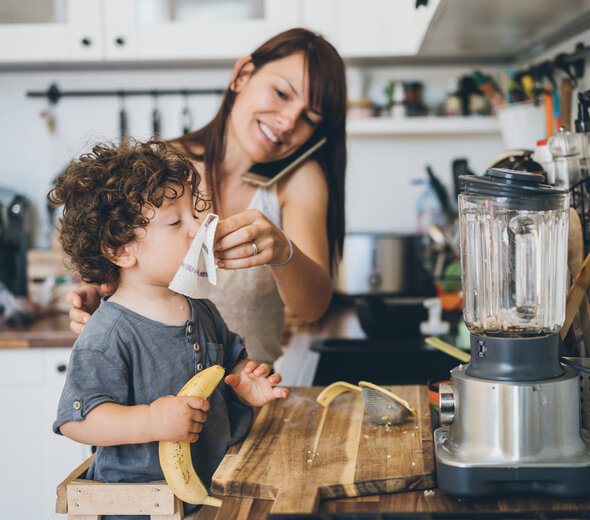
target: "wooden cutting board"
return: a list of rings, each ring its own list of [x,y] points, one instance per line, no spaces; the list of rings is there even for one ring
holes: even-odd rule
[[[314,401],[323,387],[293,387],[287,400],[276,400],[261,409],[248,435],[239,449],[228,453],[213,476],[212,494],[275,500],[271,513],[307,513],[316,512],[320,499],[361,496],[435,487],[432,428],[426,386],[396,386],[388,387],[416,407],[417,416],[398,426],[383,426],[372,423],[366,414],[360,394],[349,392],[337,396],[328,408],[324,408]]]

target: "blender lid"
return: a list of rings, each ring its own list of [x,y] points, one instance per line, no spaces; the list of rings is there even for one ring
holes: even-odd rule
[[[567,189],[542,184],[545,177],[541,174],[501,168],[489,168],[484,176],[466,175],[460,177],[461,193],[468,196],[501,197],[510,199],[510,205],[516,209],[547,210],[563,209],[563,197],[569,193]]]

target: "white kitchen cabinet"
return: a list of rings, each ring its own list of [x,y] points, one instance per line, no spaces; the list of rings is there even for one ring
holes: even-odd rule
[[[2,9],[0,19],[0,63],[55,62],[74,61],[94,61],[102,59],[103,53],[102,47],[101,0],[44,0],[41,4],[45,6],[46,20],[37,18],[35,12],[36,4],[29,2],[22,2],[30,11],[26,12],[19,2],[7,3]],[[9,16],[14,5],[14,17]],[[21,12],[15,12],[20,7]]]
[[[269,37],[285,29],[298,25],[298,0],[56,0],[43,0],[55,3],[51,22],[17,23],[0,18],[0,63],[117,61],[204,60],[236,59],[256,47]],[[33,19],[35,6],[28,1]]]
[[[105,60],[131,59],[144,60],[235,59],[254,49],[267,38],[285,29],[298,25],[298,0],[202,0],[198,2],[175,0],[103,0],[104,16]]]
[[[334,44],[344,58],[403,56],[413,55],[418,51],[430,22],[438,6],[439,0],[430,0],[427,6],[415,7],[415,0],[349,0],[302,0],[301,16],[302,24],[321,33]]]
[[[0,503],[2,507],[1,517],[13,520],[46,519],[65,519],[64,515],[55,514],[56,487],[71,471],[90,455],[90,448],[53,433],[51,428],[56,415],[57,405],[65,379],[65,371],[72,348],[32,348],[28,349],[0,349],[0,415],[2,419],[0,462]]]

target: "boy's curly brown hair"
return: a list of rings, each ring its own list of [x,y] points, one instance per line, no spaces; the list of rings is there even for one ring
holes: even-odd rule
[[[91,151],[72,162],[58,178],[55,187],[50,190],[47,196],[50,206],[55,207],[63,206],[63,215],[59,222],[59,240],[73,267],[85,282],[99,284],[118,284],[120,267],[113,263],[103,251],[113,250],[136,239],[136,230],[147,226],[149,219],[145,210],[150,207],[160,207],[164,198],[173,199],[181,196],[187,186],[195,196],[195,209],[202,212],[209,205],[198,190],[200,175],[190,161],[158,139],[152,139],[146,142],[127,141],[122,145],[96,144]]]

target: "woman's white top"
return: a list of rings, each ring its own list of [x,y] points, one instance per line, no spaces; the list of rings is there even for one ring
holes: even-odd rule
[[[209,297],[217,307],[230,330],[244,337],[249,358],[259,362],[273,363],[282,353],[280,344],[284,323],[284,305],[279,294],[276,282],[269,266],[258,266],[250,268],[231,270],[217,269],[217,286],[210,286]],[[260,211],[278,227],[282,230],[282,218],[276,184],[268,188],[258,188],[247,209],[256,209]]]

